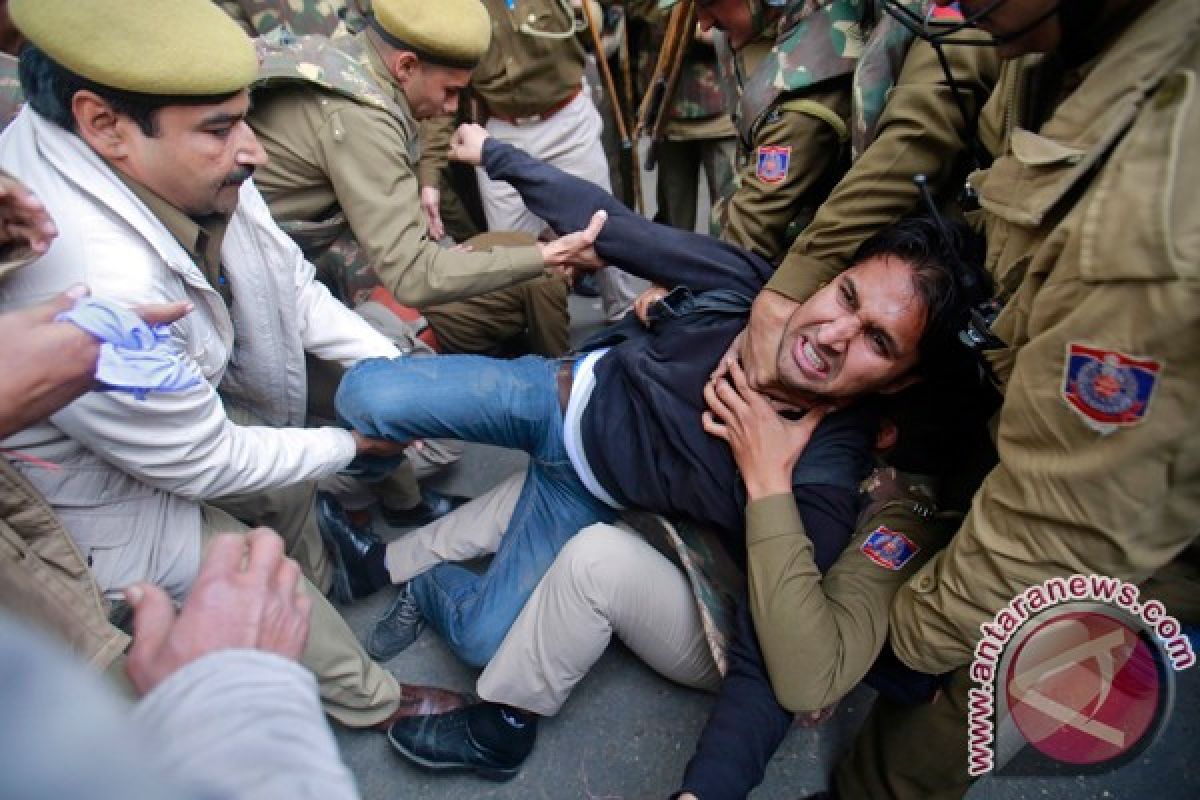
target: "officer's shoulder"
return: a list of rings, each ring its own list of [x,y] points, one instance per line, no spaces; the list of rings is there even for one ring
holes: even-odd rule
[[[1085,276],[1100,280],[1126,279],[1171,279],[1200,280],[1200,216],[1195,212],[1200,203],[1200,44],[1183,59],[1151,91],[1133,123],[1100,175],[1095,201],[1084,222],[1083,260]]]

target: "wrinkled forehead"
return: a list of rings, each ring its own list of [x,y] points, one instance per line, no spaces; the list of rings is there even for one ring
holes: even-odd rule
[[[917,271],[910,262],[891,254],[880,254],[868,258],[847,269],[838,279],[849,284],[846,288],[854,293],[863,319],[888,330],[898,342],[912,341],[914,347],[924,330],[927,316],[926,303],[917,285]]]

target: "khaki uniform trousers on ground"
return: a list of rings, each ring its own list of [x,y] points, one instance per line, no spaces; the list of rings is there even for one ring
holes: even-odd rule
[[[567,285],[564,278],[549,274],[463,301],[448,303],[423,309],[422,313],[436,335],[442,353],[473,354],[501,357],[531,354],[554,358],[564,355],[569,348],[569,317],[567,307]],[[492,231],[474,236],[464,243],[476,251],[489,251],[498,247],[530,246],[536,243],[536,236],[530,233],[513,231]]]
[[[545,120],[516,125],[493,116],[487,123],[488,132],[500,140],[511,144],[567,172],[611,191],[608,166],[601,142],[602,122],[588,91],[583,91],[565,107]],[[494,231],[524,231],[539,237],[546,227],[545,223],[526,208],[515,189],[505,182],[490,180],[483,169],[477,169],[481,196],[489,228]],[[647,282],[609,266],[597,274],[605,315],[610,320],[620,319],[631,307],[634,299],[648,286]]]
[[[485,700],[512,705],[546,716],[557,713],[573,689],[603,653],[614,633],[643,661],[669,679],[690,687],[716,690],[720,677],[706,638],[694,595],[684,574],[639,535],[624,527],[599,524],[587,527],[567,543],[541,581],[477,683],[477,693]],[[520,472],[446,517],[389,544],[386,562],[394,582],[406,581],[442,561],[463,561],[495,552],[513,514],[525,476]]]
[[[296,541],[285,536],[288,555],[298,562],[304,574],[301,584],[312,605],[310,632],[300,662],[315,674],[324,712],[347,727],[368,727],[383,721],[397,709],[401,695],[399,686],[393,676],[368,657],[352,631],[318,586],[329,586],[330,568],[318,535],[314,541],[306,534]],[[267,518],[276,517],[292,522],[305,514],[297,508],[307,496],[308,518],[316,515],[311,511],[313,487],[309,484],[296,487],[288,497],[293,503],[276,502],[287,490],[268,494],[277,495],[267,500]],[[217,532],[245,532],[246,526],[220,508],[205,504],[203,534],[205,547]],[[253,512],[255,496],[249,495],[227,505]]]
[[[658,166],[657,203],[662,222],[684,230],[695,230],[699,186],[698,173],[703,169],[707,185],[710,208],[731,197],[736,189],[736,138],[731,136],[722,138],[668,139],[658,143]]]

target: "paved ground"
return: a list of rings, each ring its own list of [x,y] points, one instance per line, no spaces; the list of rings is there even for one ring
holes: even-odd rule
[[[614,643],[557,717],[541,722],[537,746],[518,777],[506,784],[489,783],[468,775],[431,774],[404,763],[389,750],[385,736],[375,733],[336,731],[343,753],[357,777],[364,800],[391,800],[496,798],[562,800],[626,800],[667,797],[676,787],[711,704],[708,695],[674,686],[641,664],[618,643]],[[1142,758],[1113,775],[1036,780],[991,779],[977,785],[969,796],[974,800],[1081,800],[1085,798],[1151,798],[1165,800],[1200,798],[1200,668],[1180,674],[1174,714],[1162,738]],[[871,703],[872,691],[864,687],[852,693],[819,729],[794,728],[771,764],[765,782],[751,797],[761,800],[794,800],[824,787],[838,755],[848,744]],[[433,632],[426,631],[412,647],[385,665],[402,681],[472,690],[475,673],[457,661]],[[491,447],[473,446],[461,462],[437,485],[462,494],[477,495],[524,466],[524,455]],[[343,610],[361,639],[391,600],[392,593],[387,591]],[[598,327],[601,318],[598,302],[572,297],[573,341]],[[646,184],[646,197],[654,201],[653,179]],[[707,207],[702,204],[698,220],[707,220]]]

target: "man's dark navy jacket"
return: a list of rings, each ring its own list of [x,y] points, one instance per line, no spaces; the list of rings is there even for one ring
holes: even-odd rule
[[[505,143],[489,138],[483,148],[483,164],[491,178],[508,182],[520,193],[528,208],[561,234],[585,228],[596,209],[605,209],[609,216],[595,247],[605,262],[664,286],[691,290],[647,332],[627,320],[621,340],[595,366],[596,386],[582,418],[582,442],[588,463],[605,491],[626,506],[685,516],[718,527],[730,555],[744,567],[744,513],[746,493],[727,443],[703,432],[703,385],[744,325],[752,300],[772,274],[772,265],[754,254],[715,239],[653,223],[633,213],[597,186],[570,176]],[[800,512],[822,571],[834,561],[848,540],[856,513],[856,489],[869,466],[876,428],[875,410],[861,402],[852,409],[825,417],[796,467],[793,480]]]

